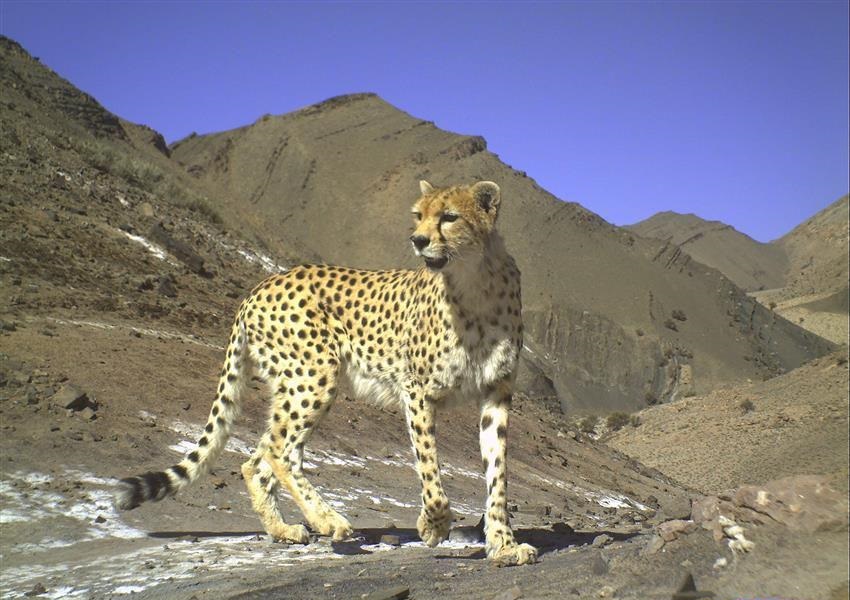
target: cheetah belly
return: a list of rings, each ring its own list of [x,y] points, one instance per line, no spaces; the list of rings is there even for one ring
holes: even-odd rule
[[[367,375],[365,371],[350,363],[345,372],[355,397],[383,407],[400,404],[403,400],[405,392],[396,379],[385,374],[373,375]]]

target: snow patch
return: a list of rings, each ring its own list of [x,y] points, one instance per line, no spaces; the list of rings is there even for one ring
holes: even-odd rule
[[[203,426],[183,422],[178,420],[170,422],[168,426],[171,430],[190,439],[180,441],[176,444],[168,447],[177,452],[183,453],[190,452],[197,447],[197,443],[189,440],[197,440],[204,435]],[[253,447],[244,441],[232,435],[228,441],[225,449],[231,452],[250,456],[253,452]]]
[[[168,255],[164,249],[158,245],[148,240],[142,236],[137,235],[121,230],[115,230],[119,231],[129,239],[141,245],[157,258],[160,260],[168,262],[173,265],[177,266],[176,263],[168,259]]]
[[[64,319],[49,317],[46,320],[63,325],[82,326],[105,330],[124,329],[141,334],[164,339],[178,339],[185,342],[195,344],[214,349],[223,351],[225,347],[212,344],[199,339],[192,335],[187,335],[176,332],[136,327],[132,326],[118,325],[95,321]]]
[[[67,546],[79,542],[111,537],[126,539],[145,537],[145,533],[123,523],[113,504],[113,497],[116,483],[90,474],[74,470],[65,470],[59,479],[63,481],[88,484],[75,489],[75,497],[71,498],[61,493],[42,489],[57,479],[44,473],[18,471],[5,474],[0,486],[0,499],[4,507],[0,511],[0,524],[24,523],[57,519],[72,519],[84,524],[85,528],[73,542],[47,538],[35,544],[30,543],[11,547],[14,551],[23,552],[45,551],[51,548]]]
[[[256,252],[244,249],[236,249],[237,253],[245,259],[248,263],[258,264],[266,271],[270,273],[282,273],[288,271],[288,267],[278,264],[270,257],[260,252]]]
[[[603,507],[610,508],[635,508],[641,511],[650,511],[649,507],[633,499],[621,494],[607,490],[603,491],[598,491],[588,490],[575,485],[558,480],[549,479],[532,472],[532,476],[545,483],[584,497],[589,502],[594,502]]]

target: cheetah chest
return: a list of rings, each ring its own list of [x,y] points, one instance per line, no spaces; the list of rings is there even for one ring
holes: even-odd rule
[[[453,336],[455,344],[449,344],[442,357],[434,364],[428,387],[431,395],[437,398],[456,392],[476,395],[487,389],[496,383],[512,376],[518,359],[519,342],[498,327],[485,326]]]

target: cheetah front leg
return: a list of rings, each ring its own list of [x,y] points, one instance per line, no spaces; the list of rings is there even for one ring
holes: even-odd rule
[[[425,399],[424,393],[413,392],[405,405],[405,412],[411,440],[416,457],[416,469],[422,485],[422,508],[417,523],[417,529],[421,538],[428,546],[433,547],[437,545],[448,537],[453,517],[448,500],[442,488],[436,449],[435,426],[435,407],[432,401]]]
[[[486,548],[488,557],[500,565],[520,565],[536,562],[537,550],[529,544],[518,544],[511,529],[507,507],[507,487],[506,466],[508,411],[511,401],[511,391],[503,389],[495,392],[486,398],[481,407],[480,422],[480,444],[488,495],[485,517],[485,526]]]

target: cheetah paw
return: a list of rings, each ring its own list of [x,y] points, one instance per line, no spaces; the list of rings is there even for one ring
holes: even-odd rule
[[[488,556],[497,566],[509,566],[529,564],[535,563],[537,559],[537,549],[528,544],[515,544],[506,545],[493,550],[488,549]]]
[[[438,515],[429,515],[424,511],[421,512],[417,522],[417,529],[422,540],[428,547],[435,547],[441,542],[448,538],[453,517],[451,511],[447,509],[446,511]]]
[[[338,513],[325,514],[320,521],[316,523],[310,523],[319,534],[332,536],[333,541],[341,541],[350,537],[353,532],[353,528],[349,521]]]
[[[280,542],[306,544],[309,542],[309,534],[307,528],[303,525],[289,525],[281,524],[268,532],[274,540]]]

